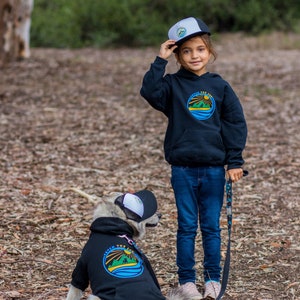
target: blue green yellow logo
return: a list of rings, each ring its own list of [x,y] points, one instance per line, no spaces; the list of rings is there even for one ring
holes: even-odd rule
[[[187,103],[187,107],[191,113],[196,119],[201,120],[205,120],[210,118],[213,114],[215,110],[215,101],[212,95],[209,93],[205,91],[201,91],[193,94],[189,98]]]
[[[144,269],[142,262],[142,260],[137,253],[123,245],[119,245],[108,248],[103,257],[103,265],[106,271],[111,275],[115,277],[122,278],[131,278],[136,277],[143,273]]]

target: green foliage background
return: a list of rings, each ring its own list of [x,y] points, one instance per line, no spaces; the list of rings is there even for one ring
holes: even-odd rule
[[[294,0],[164,0],[35,0],[34,8],[32,16],[31,35],[31,44],[35,47],[77,48],[82,47],[105,47],[128,46],[133,47],[157,45],[167,38],[167,32],[170,26],[182,18],[193,16],[203,19],[214,33],[243,31],[250,34],[274,31],[291,31],[300,33],[300,0]]]

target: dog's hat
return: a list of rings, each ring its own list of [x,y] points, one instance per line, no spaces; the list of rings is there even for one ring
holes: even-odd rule
[[[128,219],[131,219],[135,221],[140,222],[152,216],[156,213],[157,209],[157,202],[156,198],[152,192],[148,190],[144,190],[134,193],[127,193],[123,195],[116,198],[115,203],[117,205],[124,211]]]
[[[188,17],[179,21],[169,29],[168,34],[169,39],[175,40],[176,41],[175,45],[179,45],[183,43],[187,40],[193,37],[204,34],[209,34],[210,36],[210,32],[208,27],[201,19],[192,17]]]

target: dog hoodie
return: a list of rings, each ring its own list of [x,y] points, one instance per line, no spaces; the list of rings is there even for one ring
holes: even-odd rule
[[[136,246],[132,239],[133,233],[132,227],[126,222],[119,218],[107,217],[102,217],[97,219],[92,223],[90,228],[91,232],[90,236],[83,250],[72,275],[72,280],[71,284],[83,291],[87,288],[89,283],[93,294],[103,300],[164,300],[166,299],[162,294],[154,272],[149,262],[145,256]]]

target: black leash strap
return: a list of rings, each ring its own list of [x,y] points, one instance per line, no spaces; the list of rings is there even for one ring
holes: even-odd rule
[[[226,203],[228,234],[228,241],[226,255],[223,270],[222,282],[221,286],[221,290],[216,300],[220,300],[224,294],[226,289],[229,275],[230,263],[230,257],[231,237],[232,217],[232,182],[230,179],[226,181]]]
[[[226,289],[229,276],[230,262],[230,257],[231,237],[232,217],[232,182],[229,178],[226,182],[226,203],[228,234],[228,241],[226,255],[224,263],[222,280],[221,289],[221,290],[216,300],[220,300],[224,294]],[[248,175],[248,171],[247,170],[243,170],[243,175],[244,177]]]

